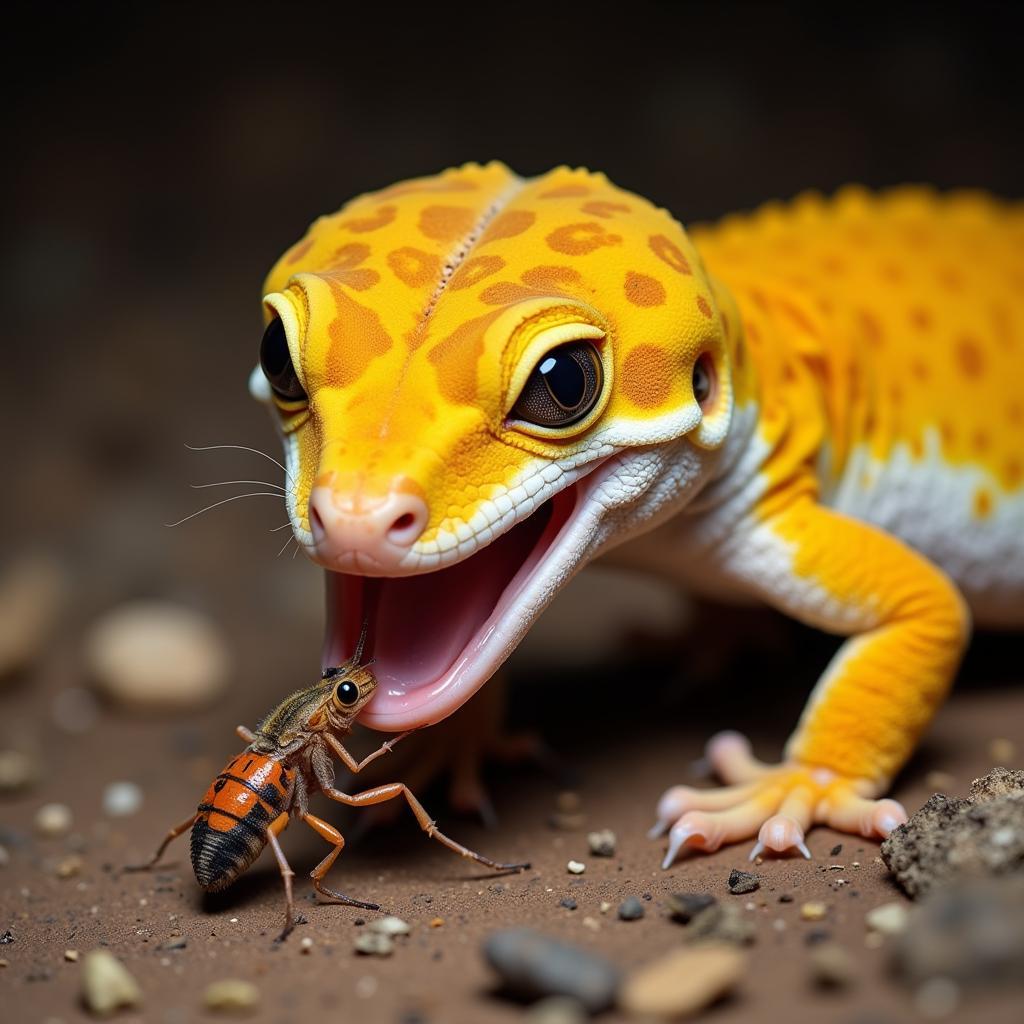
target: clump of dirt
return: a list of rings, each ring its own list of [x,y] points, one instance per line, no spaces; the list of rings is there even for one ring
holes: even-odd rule
[[[936,793],[903,825],[899,826],[881,846],[882,858],[905,892],[915,900],[953,882],[976,878],[992,878],[1024,872],[1024,771],[995,768],[987,775],[974,781],[967,799],[959,799]]]

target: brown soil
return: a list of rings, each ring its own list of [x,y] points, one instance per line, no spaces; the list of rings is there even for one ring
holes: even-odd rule
[[[496,879],[431,844],[403,820],[348,848],[330,876],[335,885],[358,897],[375,899],[414,927],[388,960],[360,957],[351,948],[360,923],[374,915],[313,902],[304,876],[323,853],[319,839],[294,824],[283,841],[298,875],[299,906],[307,920],[283,946],[273,941],[281,922],[281,887],[273,862],[266,854],[234,888],[216,897],[203,897],[190,874],[186,840],[180,840],[154,874],[125,874],[121,865],[144,858],[168,825],[185,817],[213,773],[235,748],[229,726],[237,716],[228,702],[213,713],[189,721],[137,720],[107,714],[87,736],[46,741],[48,774],[35,790],[5,806],[3,834],[12,862],[0,872],[0,905],[14,941],[0,947],[0,987],[7,1021],[81,1020],[78,999],[81,965],[64,961],[64,950],[106,946],[126,963],[144,990],[145,1008],[123,1018],[172,1024],[202,1017],[202,989],[213,980],[235,977],[253,980],[262,995],[257,1021],[323,1020],[497,1022],[521,1019],[524,1009],[499,997],[479,950],[483,938],[497,927],[527,925],[601,953],[626,967],[650,960],[680,942],[680,927],[666,917],[665,900],[676,890],[706,890],[741,905],[758,926],[747,975],[732,999],[712,1012],[714,1021],[901,1021],[913,1017],[912,996],[886,975],[887,950],[866,948],[865,911],[901,896],[878,857],[877,844],[819,828],[808,838],[814,860],[769,860],[757,869],[763,884],[753,895],[729,896],[729,871],[746,867],[746,846],[694,857],[663,873],[657,866],[660,845],[644,839],[654,801],[666,783],[684,778],[708,728],[707,718],[646,737],[642,721],[633,724],[616,740],[590,728],[580,737],[570,710],[562,708],[562,724],[544,722],[549,737],[564,736],[567,759],[577,771],[587,825],[577,832],[554,831],[547,822],[559,786],[543,774],[518,766],[491,777],[500,823],[493,831],[445,812],[444,792],[433,792],[428,803],[451,833],[495,857],[532,859],[532,871]],[[895,794],[913,809],[927,799],[926,769],[940,768],[957,779],[957,796],[990,767],[989,740],[1004,735],[1024,750],[1024,693],[1013,688],[959,693],[941,713],[924,753],[900,781]],[[810,983],[808,936],[825,930],[857,960],[860,980],[838,994],[815,991]],[[146,802],[136,817],[103,820],[99,799],[106,782],[132,778],[144,788]],[[74,810],[76,836],[58,841],[34,838],[31,818],[41,802],[64,801]],[[25,684],[2,697],[8,722],[43,722],[49,687]],[[1019,1020],[1019,993],[979,993],[967,1005],[991,1022]],[[618,832],[618,853],[608,860],[588,854],[585,831],[604,826]],[[627,896],[640,896],[648,912],[640,922],[620,922],[613,909]],[[56,866],[72,848],[80,851],[85,863],[77,878],[57,878]],[[813,899],[830,907],[824,922],[801,921],[800,905]],[[778,749],[785,731],[762,734],[756,748],[766,757]],[[566,873],[570,857],[588,864],[581,878]],[[183,950],[160,949],[179,932],[188,942]],[[736,707],[733,722],[761,716]],[[616,683],[595,683],[601,701]],[[576,911],[559,906],[566,897],[578,901]],[[308,935],[315,945],[304,953],[299,942]],[[339,821],[334,807],[320,807],[326,816]],[[688,707],[706,704],[697,693]]]

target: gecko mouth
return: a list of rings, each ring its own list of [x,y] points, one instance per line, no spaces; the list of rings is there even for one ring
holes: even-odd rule
[[[596,517],[582,515],[600,475],[593,472],[563,489],[491,543],[450,567],[406,577],[370,577],[327,572],[327,632],[324,653],[324,666],[341,664],[354,650],[364,617],[369,622],[367,652],[372,657],[379,690],[359,719],[364,725],[394,732],[435,722],[457,709],[480,687],[509,655],[548,602],[585,559],[595,529]]]

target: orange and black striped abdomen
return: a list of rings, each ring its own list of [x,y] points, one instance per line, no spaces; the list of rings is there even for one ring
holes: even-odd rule
[[[197,880],[206,891],[218,891],[230,885],[258,856],[267,842],[266,827],[290,806],[293,772],[268,755],[244,752],[228,763],[204,795],[191,834],[191,860]]]

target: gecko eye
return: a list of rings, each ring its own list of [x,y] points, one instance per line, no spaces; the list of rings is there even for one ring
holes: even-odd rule
[[[594,345],[586,341],[574,341],[560,345],[546,353],[532,371],[511,411],[512,418],[540,426],[556,428],[568,426],[581,420],[591,411],[601,395],[603,380],[603,370],[601,360]]]
[[[274,393],[283,401],[292,402],[304,400],[308,397],[297,376],[289,350],[285,329],[279,317],[274,317],[268,325],[262,338],[260,356],[261,367]]]
[[[356,703],[360,694],[357,686],[351,681],[345,681],[338,685],[335,692],[335,698],[338,704],[349,707]]]
[[[706,412],[712,404],[716,393],[717,376],[713,362],[709,353],[705,352],[697,360],[693,368],[692,381],[692,387],[695,398],[702,410]]]

